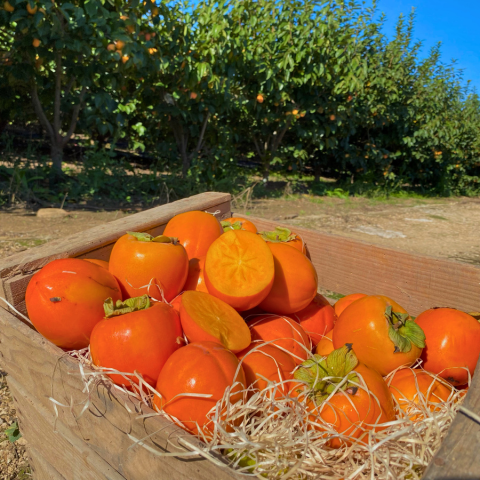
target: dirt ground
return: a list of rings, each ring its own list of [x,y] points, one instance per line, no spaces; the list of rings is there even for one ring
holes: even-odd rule
[[[237,205],[236,212],[276,220],[280,222],[353,238],[374,244],[399,248],[407,251],[453,259],[463,262],[480,265],[480,199],[461,198],[451,199],[395,199],[379,201],[361,198],[339,199],[304,195],[272,200],[255,200],[246,205]],[[0,211],[0,259],[17,252],[40,245],[51,240],[87,229],[129,214],[122,211],[107,212],[75,211],[62,218],[38,218],[35,213],[22,210]],[[25,452],[26,439],[21,438],[12,444],[4,431],[16,421],[15,412],[6,384],[4,371],[0,373],[0,480],[24,480],[31,477]]]

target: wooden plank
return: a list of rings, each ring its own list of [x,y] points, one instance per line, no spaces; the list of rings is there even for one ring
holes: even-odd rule
[[[126,394],[115,389],[107,382],[92,389],[90,396],[90,406],[82,417],[78,418],[86,395],[83,391],[84,385],[79,375],[78,363],[5,310],[0,309],[0,366],[10,374],[34,402],[52,430],[55,419],[53,404],[49,401],[50,396],[67,406],[73,399],[73,410],[59,408],[58,425],[66,427],[60,433],[74,436],[127,479],[140,480],[147,478],[158,478],[168,480],[192,479],[209,480],[214,477],[218,480],[241,479],[245,477],[225,468],[218,467],[204,459],[193,456],[187,458],[163,457],[156,456],[140,446],[133,447],[128,435],[140,439],[148,435],[153,435],[144,444],[158,451],[175,452],[171,444],[181,445],[178,437],[183,437],[193,444],[202,445],[195,437],[187,434],[169,421],[158,416],[138,420],[138,415],[154,413],[151,409]],[[53,457],[48,459],[52,467],[63,473]],[[74,445],[73,437],[68,437],[68,441]]]
[[[283,224],[299,234],[305,241],[318,274],[319,286],[328,290],[343,294],[360,293],[386,295],[394,299],[414,316],[429,308],[439,306],[447,306],[468,312],[480,310],[480,267],[438,258],[408,253],[396,249],[377,246],[339,236]],[[260,231],[273,230],[279,223],[249,216]]]
[[[74,234],[68,237],[50,242],[38,247],[3,259],[0,263],[0,289],[4,294],[7,301],[22,313],[26,314],[24,302],[25,291],[32,274],[54,259],[70,257],[108,259],[113,245],[117,239],[127,231],[143,231],[156,235],[162,233],[168,220],[176,214],[192,210],[203,210],[212,213],[220,220],[230,215],[230,194],[208,192],[155,208]]]
[[[62,475],[49,464],[45,458],[35,449],[31,447],[27,447],[27,452],[29,460],[30,467],[32,472],[32,476],[34,480],[66,480],[64,476]]]

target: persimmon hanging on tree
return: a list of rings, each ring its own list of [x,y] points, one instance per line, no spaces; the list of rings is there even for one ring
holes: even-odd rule
[[[164,235],[178,238],[180,242],[184,247],[188,255],[189,259],[206,255],[210,246],[223,232],[220,223],[212,214],[201,211],[190,211],[174,216],[167,224],[164,231]]]
[[[186,251],[176,238],[171,238],[164,235],[154,237],[146,233],[129,232],[117,241],[112,250],[109,263],[109,271],[118,279],[125,297],[134,297],[145,294],[157,300],[165,299],[167,303],[180,293],[187,278],[188,272],[188,259]]]

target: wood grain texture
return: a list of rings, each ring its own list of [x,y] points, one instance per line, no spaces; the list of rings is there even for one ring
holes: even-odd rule
[[[460,263],[421,255],[412,254],[391,248],[381,247],[335,235],[318,232],[248,216],[249,220],[254,222],[259,231],[272,230],[278,225],[288,227],[302,236],[311,255],[311,259],[317,270],[319,284],[322,288],[346,295],[352,293],[383,294],[394,299],[414,316],[429,308],[437,306],[447,306],[468,312],[480,310],[480,267]]]
[[[214,477],[219,480],[244,479],[244,475],[238,475],[226,468],[218,467],[207,461],[191,454],[188,458],[159,457],[140,446],[134,446],[128,435],[138,439],[151,435],[144,443],[157,451],[175,452],[179,450],[186,451],[181,445],[182,438],[194,444],[201,444],[196,438],[186,433],[167,420],[158,416],[138,420],[139,415],[154,413],[151,409],[105,382],[92,389],[90,396],[90,406],[81,418],[78,417],[87,394],[82,392],[84,385],[80,377],[78,362],[18,320],[7,311],[0,309],[0,366],[11,376],[13,389],[23,395],[17,398],[20,411],[20,419],[24,414],[22,426],[28,443],[39,436],[47,441],[34,446],[55,470],[59,471],[67,480],[92,478],[81,476],[79,470],[74,477],[66,474],[61,463],[60,455],[51,444],[49,435],[61,435],[57,437],[72,446],[71,456],[75,450],[83,457],[88,453],[89,462],[104,466],[96,468],[103,471],[101,478],[140,480],[151,478],[170,480],[190,479],[209,480]],[[53,433],[55,415],[50,396],[65,405],[74,404],[73,409],[59,408],[58,418],[56,423],[57,433]],[[36,412],[32,413],[22,397],[33,400]],[[32,422],[42,423],[39,431]],[[36,414],[40,419],[32,420]],[[112,472],[105,465],[113,467]]]
[[[32,474],[33,480],[66,480],[65,477],[52,467],[48,462],[35,448],[28,446],[27,451],[29,462]]]

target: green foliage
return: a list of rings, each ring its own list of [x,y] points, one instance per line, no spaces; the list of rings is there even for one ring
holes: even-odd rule
[[[19,426],[18,426],[17,422],[14,422],[10,427],[5,430],[5,434],[6,434],[9,441],[9,442],[13,443],[17,440],[22,437],[22,435],[19,430]]]

